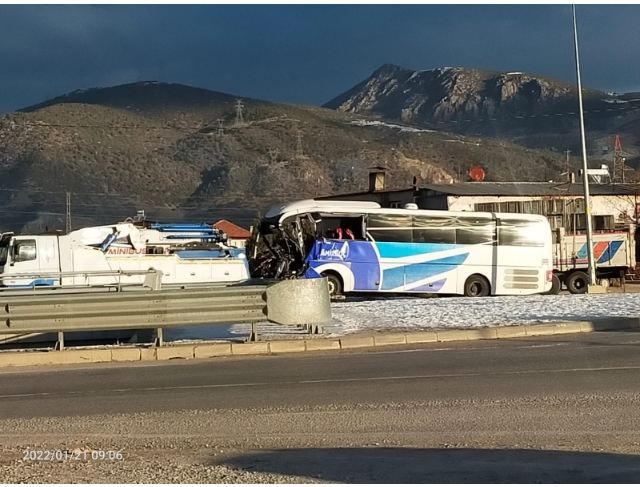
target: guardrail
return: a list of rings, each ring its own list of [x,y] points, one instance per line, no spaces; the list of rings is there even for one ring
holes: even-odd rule
[[[64,348],[64,333],[80,331],[102,331],[136,329],[155,329],[157,337],[155,343],[158,347],[163,344],[163,328],[244,323],[252,324],[251,342],[257,340],[257,322],[269,321],[283,325],[311,325],[311,332],[318,332],[321,324],[331,319],[330,302],[326,278],[305,280],[284,281],[268,285],[237,285],[187,289],[170,289],[131,293],[96,293],[15,297],[0,295],[0,333],[9,334],[58,333],[57,349]],[[304,306],[294,306],[298,302]]]

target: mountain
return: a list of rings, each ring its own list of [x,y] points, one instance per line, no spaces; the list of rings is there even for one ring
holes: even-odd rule
[[[32,232],[65,227],[66,191],[70,194],[73,227],[110,222],[134,215],[138,209],[145,209],[150,218],[209,221],[225,218],[247,226],[258,213],[274,203],[328,194],[366,190],[369,169],[373,166],[386,166],[388,187],[407,187],[415,176],[421,182],[444,182],[463,179],[472,165],[482,165],[489,181],[557,179],[565,167],[563,154],[528,149],[504,141],[488,140],[385,122],[365,116],[324,108],[281,104],[243,98],[239,120],[236,96],[204,89],[156,82],[141,82],[74,92],[0,117],[0,230],[14,229]]]
[[[370,116],[469,135],[507,138],[523,145],[535,148],[550,148],[579,150],[577,86],[542,76],[516,72],[505,73],[450,67],[418,71],[387,64],[378,69],[367,79],[325,104],[324,107],[350,113]],[[604,147],[613,145],[613,140],[600,144],[599,140],[616,133],[640,118],[640,95],[636,93],[617,94],[588,89],[583,90],[586,128],[589,134],[590,149],[598,154]],[[632,131],[624,132],[633,138],[627,142],[633,147],[637,140]]]

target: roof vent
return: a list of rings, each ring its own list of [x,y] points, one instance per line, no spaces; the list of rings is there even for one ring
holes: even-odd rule
[[[418,210],[418,205],[414,203],[408,203],[404,205],[404,209],[411,210]]]

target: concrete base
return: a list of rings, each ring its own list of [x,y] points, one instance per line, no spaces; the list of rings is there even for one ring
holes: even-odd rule
[[[607,292],[607,288],[606,286],[596,285],[589,285],[587,288],[587,294],[606,294]]]
[[[475,329],[423,331],[403,333],[344,336],[338,339],[319,339],[242,343],[203,343],[167,346],[155,348],[145,347],[119,347],[99,349],[67,349],[60,351],[39,352],[35,351],[0,351],[0,367],[21,366],[78,364],[105,362],[128,363],[177,359],[193,359],[235,355],[259,355],[281,353],[307,352],[319,350],[337,350],[434,342],[501,339],[516,337],[555,335],[610,330],[640,329],[640,317],[618,318],[602,318],[595,322],[569,322],[522,325]]]

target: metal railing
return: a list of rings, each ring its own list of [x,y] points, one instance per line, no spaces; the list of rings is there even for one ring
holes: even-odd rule
[[[100,288],[105,289],[114,289],[121,292],[124,286],[146,287],[158,289],[161,281],[162,272],[152,268],[147,270],[120,270],[86,271],[42,272],[11,274],[6,274],[0,275],[0,282],[11,280],[33,279],[34,281],[28,285],[24,285],[0,287],[0,292],[8,292],[18,294],[26,291],[33,292],[38,292],[54,290],[62,288],[69,290],[74,289]],[[86,284],[61,285],[63,284],[45,285],[40,285],[36,284],[37,280],[47,280],[69,278],[79,278],[84,278]],[[91,284],[90,277],[113,277],[117,277],[117,282],[111,283]],[[122,283],[122,276],[128,277],[135,276],[144,276],[145,280],[141,283]]]
[[[325,279],[318,279],[321,283],[314,287],[300,280],[299,291],[292,282],[267,285],[250,285],[214,286],[206,288],[151,290],[147,292],[115,293],[95,293],[31,296],[6,296],[0,293],[0,334],[58,333],[58,342],[56,348],[64,348],[64,332],[156,329],[156,345],[162,346],[164,328],[245,323],[252,324],[251,342],[257,340],[257,323],[267,321],[283,324],[312,325],[311,332],[319,332],[319,324],[331,317],[330,303]],[[304,299],[309,303],[304,310],[298,311],[295,307],[283,302],[283,291],[293,300]],[[273,296],[272,309],[269,308],[269,296]],[[303,318],[305,322],[295,322]],[[317,309],[314,315],[314,305]]]

